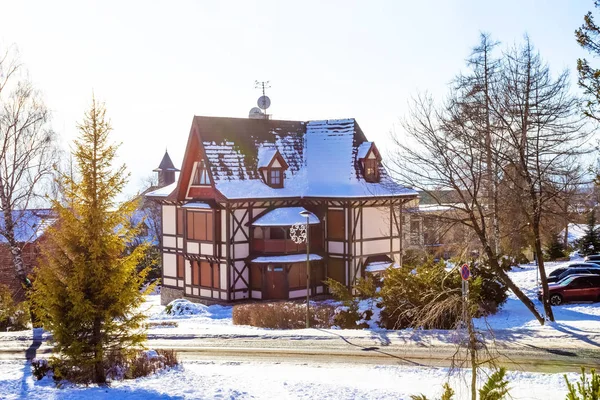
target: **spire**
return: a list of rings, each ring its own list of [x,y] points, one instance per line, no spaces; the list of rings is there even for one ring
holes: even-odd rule
[[[175,168],[175,167],[169,155],[167,150],[165,150],[165,153],[161,162],[158,168],[154,170],[154,172],[167,171],[179,171],[179,169]]]
[[[153,171],[158,173],[158,183],[160,187],[169,185],[175,181],[175,172],[180,171],[174,165],[169,155],[167,150],[165,150],[165,153],[161,162],[158,168],[154,169]]]

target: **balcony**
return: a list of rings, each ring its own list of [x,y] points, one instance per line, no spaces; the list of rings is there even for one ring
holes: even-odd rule
[[[294,243],[291,239],[254,239],[252,243],[252,251],[259,253],[296,253],[306,251],[306,247],[305,243],[299,244]]]

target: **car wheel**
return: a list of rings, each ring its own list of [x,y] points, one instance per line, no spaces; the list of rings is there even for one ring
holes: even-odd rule
[[[563,299],[561,295],[557,294],[552,294],[554,295],[551,295],[549,300],[551,305],[556,306],[557,306],[563,303]]]

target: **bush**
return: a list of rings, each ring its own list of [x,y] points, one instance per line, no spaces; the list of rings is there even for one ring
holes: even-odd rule
[[[209,315],[208,306],[198,303],[194,303],[188,300],[184,299],[176,299],[169,303],[165,308],[164,313],[168,315],[175,316],[202,315]]]
[[[460,322],[462,306],[461,299],[461,277],[457,271],[447,272],[443,263],[434,264],[431,260],[414,269],[410,267],[405,267],[389,270],[380,293],[382,300],[381,324],[388,329],[400,329],[410,327],[432,329],[452,329]],[[486,315],[496,312],[497,308],[507,300],[507,289],[484,264],[474,262],[471,266],[472,278],[470,282],[469,299],[471,315],[477,317]]]
[[[164,369],[175,367],[179,364],[175,350],[162,350],[157,350],[137,351],[132,354],[128,355],[121,352],[115,352],[108,355],[104,364],[105,372],[108,380],[113,381],[128,379],[134,379],[151,375]],[[90,382],[94,372],[91,368],[72,367],[59,358],[53,357],[48,360],[44,359],[34,359],[32,362],[32,373],[38,381],[45,377],[50,377],[58,384],[63,381],[66,381],[77,384],[87,384]]]
[[[565,257],[565,253],[563,243],[560,239],[558,233],[554,233],[550,235],[550,239],[546,247],[546,251],[544,255],[547,256],[550,261],[552,261],[563,258]]]
[[[591,371],[591,377],[589,381],[586,374],[584,367],[581,370],[580,382],[577,383],[576,386],[569,382],[568,378],[564,375],[568,390],[566,400],[600,400],[600,374],[599,376],[593,368]]]
[[[306,327],[306,305],[292,302],[278,302],[274,303],[255,303],[234,305],[232,319],[234,325],[248,325],[258,327],[277,329],[300,329]],[[310,326],[314,328],[328,328],[332,326],[333,322],[334,310],[334,306],[324,304],[314,305],[311,302],[310,313]]]
[[[480,400],[501,400],[506,398],[509,394],[508,382],[505,377],[506,373],[506,369],[502,367],[489,376],[483,387],[478,391]],[[446,382],[443,387],[444,389],[440,400],[453,400],[455,392]],[[422,395],[412,395],[411,400],[428,400],[427,396],[420,394]]]
[[[9,330],[22,330],[27,329],[30,319],[27,304],[24,302],[16,304],[12,297],[11,293],[7,286],[0,284],[0,330],[4,331]]]
[[[342,329],[363,329],[372,327],[373,323],[378,324],[379,321],[373,321],[374,313],[374,307],[377,307],[375,299],[377,294],[375,282],[371,276],[366,278],[360,278],[352,288],[356,292],[356,296],[344,285],[337,281],[329,278],[325,282],[333,296],[338,300],[342,302],[344,306],[336,308],[334,318],[334,325]]]

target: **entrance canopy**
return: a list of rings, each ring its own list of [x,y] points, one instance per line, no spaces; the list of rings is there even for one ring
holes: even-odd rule
[[[392,262],[380,261],[375,261],[366,265],[365,270],[367,272],[371,272],[371,273],[384,271],[388,268],[392,267],[393,268],[400,268],[400,266],[396,263]]]
[[[291,226],[297,223],[305,224],[307,220],[305,216],[300,215],[301,212],[308,212],[302,207],[286,207],[282,208],[278,208],[268,212],[253,222],[252,226],[264,227],[281,226]],[[309,220],[309,224],[318,224],[321,222],[316,215],[310,213]]]
[[[307,254],[290,254],[292,255],[270,256],[260,256],[255,258],[251,260],[252,263],[265,264],[278,264],[276,263],[285,264],[289,264],[294,263],[305,262],[307,258]],[[309,261],[317,261],[322,260],[322,257],[316,254],[309,254]]]

